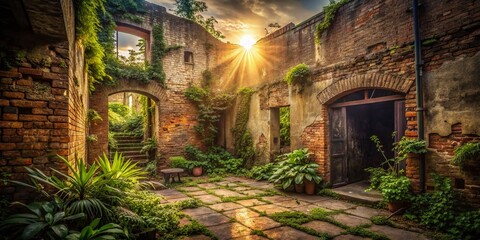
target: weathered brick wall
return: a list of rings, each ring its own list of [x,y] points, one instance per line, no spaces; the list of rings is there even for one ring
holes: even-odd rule
[[[165,88],[153,81],[147,84],[142,84],[134,80],[129,81],[121,80],[117,86],[99,86],[90,98],[90,108],[96,110],[104,120],[90,126],[90,134],[96,134],[99,140],[90,147],[89,158],[91,160],[108,149],[107,138],[108,124],[107,97],[111,94],[126,91],[134,92],[146,95],[156,102],[158,110],[158,130],[155,134],[158,144],[158,152],[161,157],[158,167],[163,168],[168,164],[167,159],[172,156],[183,154],[184,147],[189,144],[201,146],[201,142],[193,127],[197,124],[196,119],[197,114],[196,108],[184,95],[185,90],[192,84],[199,85],[202,78],[202,72],[218,65],[220,60],[219,49],[225,44],[214,38],[202,27],[196,23],[167,13],[165,8],[154,4],[146,3],[146,13],[141,16],[143,23],[135,23],[122,20],[118,20],[124,30],[129,27],[139,28],[153,40],[152,30],[155,25],[162,24],[164,31],[164,38],[167,46],[181,46],[181,48],[168,52],[163,59],[163,68],[166,75]],[[193,52],[193,63],[186,63],[183,56],[185,51]],[[148,52],[147,57],[152,55]]]
[[[356,89],[377,87],[396,91],[405,94],[407,127],[405,136],[417,138],[415,72],[413,42],[413,20],[410,1],[394,0],[372,0],[366,1],[354,0],[339,9],[329,29],[323,33],[319,44],[315,43],[315,28],[323,17],[323,12],[296,26],[289,25],[259,41],[254,52],[261,59],[247,66],[260,74],[254,75],[235,73],[229,74],[236,77],[237,87],[251,86],[257,89],[261,100],[251,104],[258,104],[261,109],[252,119],[269,119],[268,109],[289,103],[291,111],[291,132],[292,148],[308,147],[314,152],[316,161],[321,165],[320,171],[328,182],[329,178],[328,105],[339,97]],[[478,71],[475,66],[479,66],[480,34],[480,5],[478,1],[461,0],[461,1],[422,1],[420,23],[423,46],[426,105],[426,137],[432,134],[450,135],[450,131],[443,131],[459,121],[468,130],[462,134],[480,134],[478,117],[480,89],[478,85]],[[313,70],[313,84],[300,94],[290,87],[287,93],[285,84],[280,83],[288,69],[300,63],[306,63]],[[438,161],[427,155],[428,172],[435,171],[446,176],[455,177],[452,166],[442,167],[434,167]],[[261,124],[249,124],[256,145],[262,135],[269,140],[269,128]],[[414,186],[418,189],[419,177],[418,160],[408,159],[407,174],[414,181]],[[465,191],[471,200],[480,201],[471,194],[478,194],[476,187],[466,187]],[[465,176],[465,180],[469,185],[478,177],[478,173],[473,176]],[[219,82],[219,86],[225,85],[232,80],[225,77]],[[442,155],[441,159],[445,162],[448,157]]]

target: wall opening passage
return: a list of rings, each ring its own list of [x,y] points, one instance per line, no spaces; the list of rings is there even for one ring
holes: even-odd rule
[[[382,162],[384,161],[380,153],[376,150],[375,145],[369,138],[373,135],[377,135],[383,144],[388,157],[393,157],[392,149],[393,145],[393,141],[397,141],[403,136],[406,124],[404,96],[395,92],[379,89],[367,89],[365,90],[357,91],[341,97],[329,106],[330,136],[330,161],[331,181],[334,186],[338,186],[361,181],[368,179],[368,174],[364,169],[370,167],[380,167]],[[395,139],[392,139],[392,132],[397,132]],[[406,168],[403,164],[402,169]]]
[[[141,94],[130,92],[121,92],[119,93],[111,94],[108,99],[108,145],[110,156],[117,152],[122,153],[125,158],[139,163],[140,166],[148,167],[152,168],[152,171],[156,170],[156,150],[158,146],[157,142],[158,136],[156,136],[156,128],[158,121],[158,111],[156,106],[156,102],[147,96]]]
[[[270,108],[270,140],[271,156],[274,158],[280,154],[282,154],[290,152],[290,109],[289,105],[284,107]]]

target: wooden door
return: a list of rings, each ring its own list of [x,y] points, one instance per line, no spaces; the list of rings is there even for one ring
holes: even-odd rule
[[[395,101],[394,106],[394,120],[395,130],[397,133],[395,140],[396,142],[400,141],[403,136],[404,136],[406,128],[405,105],[405,100],[398,100],[400,101]],[[400,171],[401,170],[406,170],[406,165],[405,161],[404,161],[399,164]]]
[[[363,180],[367,177],[366,171],[364,169],[366,168],[368,159],[366,159],[365,152],[369,145],[369,118],[367,117],[369,114],[369,105],[359,105],[357,106],[347,107],[347,115],[346,119],[347,127],[347,169],[348,167],[347,174],[348,183],[351,183]]]
[[[346,131],[346,110],[345,106],[340,108],[332,108],[330,111],[330,151],[331,159],[330,164],[331,182],[333,186],[337,186],[345,184],[348,182],[347,175],[347,149],[346,140],[347,136]]]

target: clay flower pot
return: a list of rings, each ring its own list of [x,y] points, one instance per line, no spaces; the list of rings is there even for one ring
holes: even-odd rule
[[[315,189],[316,185],[314,181],[304,180],[305,188],[305,190],[306,194],[310,195],[314,195],[315,193]]]
[[[403,208],[405,208],[407,207],[407,203],[404,201],[391,201],[393,202],[388,202],[388,210],[391,212],[395,212]]]
[[[201,167],[194,167],[192,170],[192,172],[193,176],[197,177],[202,175],[203,171],[203,168]]]
[[[303,193],[305,188],[305,184],[303,183],[301,184],[297,184],[293,185],[295,186],[295,192],[298,193]]]

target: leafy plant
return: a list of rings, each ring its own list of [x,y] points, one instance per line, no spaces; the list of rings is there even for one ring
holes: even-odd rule
[[[472,142],[470,143],[466,143],[458,147],[454,150],[454,156],[451,161],[452,164],[455,165],[459,166],[463,168],[466,162],[470,160],[479,160],[480,158],[480,142]]]
[[[139,179],[144,179],[146,174],[141,168],[137,167],[137,163],[135,163],[130,160],[126,160],[121,153],[116,152],[110,160],[105,153],[97,158],[97,162],[99,166],[100,173],[102,177],[111,181],[133,182],[136,183]]]
[[[257,180],[267,180],[271,177],[273,173],[275,168],[275,164],[273,163],[267,163],[267,164],[260,166],[255,166],[249,171],[248,176]]]
[[[186,170],[187,162],[186,164],[187,160],[182,156],[174,156],[169,158],[170,160],[170,166],[174,168],[185,168]]]
[[[154,150],[157,149],[157,142],[155,138],[148,138],[142,142],[143,144],[143,145],[140,151],[142,153],[146,153],[148,158],[149,159],[150,159],[155,155]]]
[[[311,71],[308,65],[302,63],[295,66],[290,69],[285,76],[284,79],[289,85],[300,85],[302,86],[308,83],[309,83],[311,75]]]
[[[341,7],[350,1],[351,0],[341,0],[337,2],[333,0],[331,0],[329,4],[325,6],[324,5],[323,12],[324,17],[323,21],[318,24],[316,28],[316,40],[319,44],[322,33],[329,28],[333,21],[335,17],[335,15],[339,8]]]
[[[125,235],[120,225],[112,223],[106,224],[97,229],[96,229],[100,222],[101,218],[96,218],[87,226],[80,231],[82,232],[69,234],[66,238],[68,240],[90,240],[117,239],[117,235]]]
[[[280,145],[283,146],[290,146],[290,108],[288,107],[283,107],[279,109],[280,113]]]
[[[312,154],[308,152],[308,149],[299,149],[286,154],[279,156],[283,161],[278,162],[274,169],[274,173],[272,175],[268,180],[276,184],[280,184],[284,190],[293,184],[302,184],[305,179],[311,181],[313,181],[318,184],[322,179],[317,173],[319,165],[310,161],[309,156]]]
[[[186,98],[194,102],[200,102],[204,100],[208,95],[208,91],[206,89],[199,87],[193,86],[191,86],[187,88],[184,94]]]
[[[61,200],[56,197],[53,201],[47,202],[35,202],[28,205],[19,202],[15,203],[26,207],[29,211],[29,213],[23,213],[11,215],[4,221],[0,225],[0,231],[8,230],[10,236],[16,239],[32,239],[36,238],[49,239],[62,239],[68,236],[69,230],[66,222],[78,219],[83,218],[85,214],[81,213],[70,215],[64,211],[64,206]]]
[[[410,200],[411,196],[410,188],[411,184],[409,178],[405,176],[399,176],[388,174],[381,177],[380,180],[379,190],[380,190],[382,194],[384,199],[389,202],[400,201],[405,201]]]

